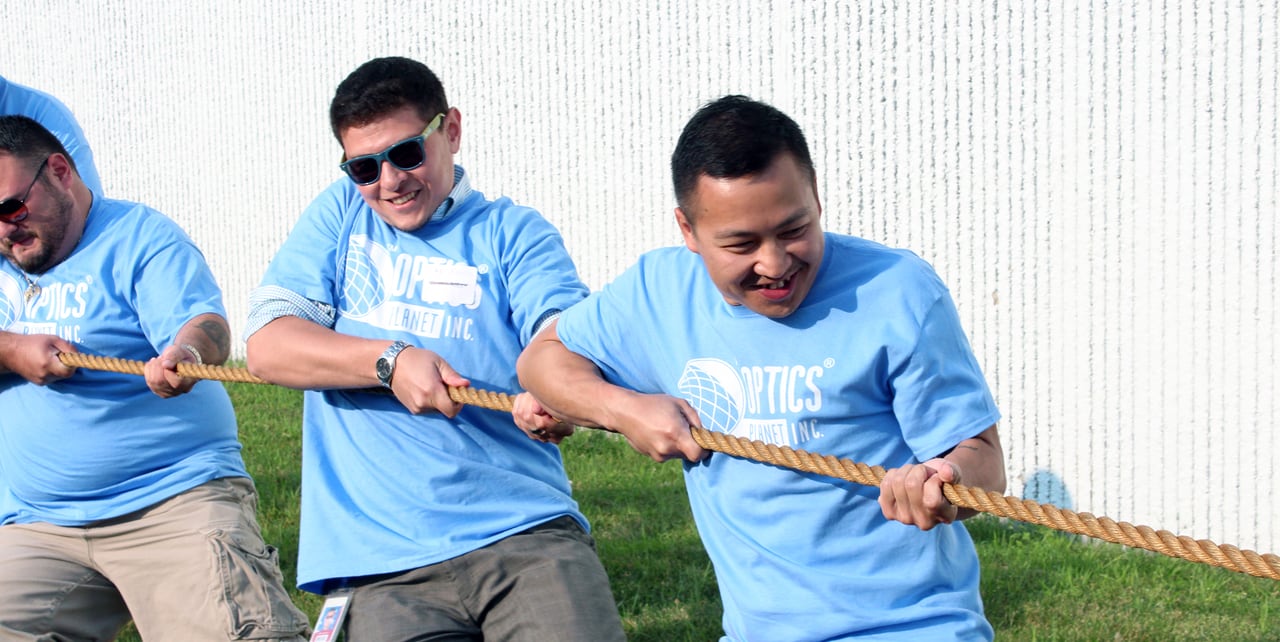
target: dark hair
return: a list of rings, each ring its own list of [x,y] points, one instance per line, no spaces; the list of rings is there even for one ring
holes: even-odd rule
[[[25,160],[34,165],[54,154],[60,154],[66,158],[71,167],[75,169],[74,161],[56,136],[38,122],[26,116],[18,115],[0,116],[0,152],[8,153],[18,158]]]
[[[425,122],[448,110],[448,103],[442,83],[425,64],[402,57],[386,57],[371,60],[361,65],[340,83],[330,106],[330,118],[333,134],[341,143],[341,132],[351,127],[365,125],[407,105],[415,108]]]
[[[770,105],[739,95],[728,95],[707,104],[698,110],[686,125],[680,136],[671,160],[672,174],[676,199],[683,209],[701,174],[716,178],[735,178],[753,175],[763,171],[782,153],[791,153],[811,179],[816,176],[805,137],[797,124],[787,115]]]

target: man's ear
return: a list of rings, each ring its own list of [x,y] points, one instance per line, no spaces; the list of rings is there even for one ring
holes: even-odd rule
[[[442,126],[445,131],[450,148],[452,154],[456,154],[460,151],[461,129],[461,112],[455,107],[450,107],[446,113],[446,118]]]
[[[70,189],[72,180],[71,177],[75,172],[69,159],[61,153],[54,153],[49,156],[48,163],[48,171],[54,178],[56,183],[64,190]]]
[[[697,246],[697,243],[692,224],[687,215],[682,208],[678,207],[673,210],[687,248],[696,254],[700,253]]]
[[[815,175],[810,178],[815,202],[818,208],[818,213],[819,219],[821,218],[822,206],[817,186],[816,177]]]

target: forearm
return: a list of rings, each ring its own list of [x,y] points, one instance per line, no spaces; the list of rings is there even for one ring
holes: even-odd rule
[[[175,338],[174,344],[184,348],[188,346],[199,355],[199,359],[203,364],[220,365],[226,362],[230,354],[230,331],[226,320],[220,315],[208,313],[193,318],[179,330]]]
[[[393,342],[389,339],[368,339],[341,334],[318,324],[294,316],[283,316],[271,321],[247,339],[247,364],[251,373],[275,384],[297,389],[330,389],[380,387],[375,370],[375,363],[384,350]]]
[[[17,355],[17,335],[13,333],[4,331],[0,331],[0,374],[6,374],[16,372],[10,364]]]
[[[617,407],[617,403],[611,401],[633,393],[605,381],[599,369],[588,359],[570,351],[555,338],[554,325],[539,335],[524,351],[517,362],[517,370],[522,387],[531,393],[549,413],[568,423],[588,427],[617,427],[617,422],[608,413],[609,408]]]
[[[687,401],[664,394],[643,394],[609,383],[592,361],[567,349],[558,339],[555,322],[537,335],[518,360],[517,369],[521,385],[536,397],[543,410],[563,421],[580,426],[599,427],[622,434],[635,449],[657,461],[679,457],[689,461],[700,461],[708,454],[692,437],[689,427],[702,425],[696,413]]]
[[[960,484],[1003,494],[1007,485],[1003,454],[996,426],[992,425],[977,436],[961,442],[942,457],[953,465],[961,472]],[[965,519],[977,513],[973,509],[960,509],[958,519]]]

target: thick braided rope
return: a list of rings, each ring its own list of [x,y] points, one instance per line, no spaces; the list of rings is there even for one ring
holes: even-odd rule
[[[1259,577],[1280,580],[1280,555],[1261,554],[1229,545],[1220,546],[1208,540],[1198,540],[1164,531],[1076,512],[963,485],[943,483],[943,494],[953,505],[1075,534],[1085,535],[1110,542],[1157,552],[1168,556],[1211,565]],[[869,486],[879,486],[885,474],[884,468],[762,442],[691,427],[694,438],[703,448],[792,469],[838,478]]]
[[[1094,516],[1086,512],[1076,512],[1050,505],[956,484],[943,483],[943,494],[953,505],[1074,534],[1084,535],[1109,542],[1156,552],[1172,557],[1219,567],[1258,577],[1280,580],[1280,557],[1174,534],[1170,532]],[[883,468],[834,457],[691,427],[692,436],[702,448],[781,467],[833,477],[864,485],[878,487],[886,474]],[[512,396],[503,393],[471,388],[449,387],[450,398],[457,402],[509,413],[513,407]],[[143,362],[73,353],[60,353],[59,357],[67,366],[84,367],[133,374],[143,374]],[[177,366],[179,374],[195,378],[252,383],[267,383],[241,368],[181,363]]]
[[[143,375],[145,363],[141,361],[123,359],[79,353],[70,353],[62,352],[57,355],[64,365],[72,367],[83,367],[129,374]],[[178,363],[177,368],[178,374],[185,377],[247,383],[269,383],[249,373],[247,369],[205,364],[199,365],[188,363]]]

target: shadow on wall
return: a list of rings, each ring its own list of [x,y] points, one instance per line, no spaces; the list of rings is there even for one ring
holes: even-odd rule
[[[1073,501],[1070,494],[1063,480],[1051,471],[1042,469],[1034,472],[1026,481],[1021,497],[1043,504],[1050,504],[1063,509],[1074,510]]]

